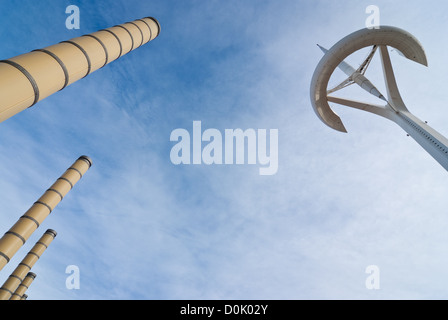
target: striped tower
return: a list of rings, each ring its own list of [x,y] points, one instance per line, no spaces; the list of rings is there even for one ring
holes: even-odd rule
[[[401,55],[408,59],[424,66],[428,65],[426,54],[422,45],[413,35],[402,29],[391,26],[381,26],[377,29],[371,29],[365,28],[352,33],[340,40],[328,50],[322,50],[326,53],[316,68],[311,81],[310,92],[311,104],[318,118],[331,128],[341,132],[347,132],[343,122],[331,107],[329,103],[333,103],[372,113],[392,121],[398,125],[438,162],[448,172],[448,139],[425,122],[421,120],[408,109],[399,91],[389,52],[389,47],[396,49]],[[386,90],[385,95],[381,94],[375,86],[363,75],[376,51],[379,51]],[[381,104],[366,102],[329,95],[354,83],[381,100]],[[350,55],[365,47],[371,47],[371,52],[367,58],[356,70],[344,61]],[[331,76],[336,68],[340,69],[349,77],[336,87],[329,90],[328,86]]]
[[[160,32],[160,25],[157,20],[151,17],[147,17],[105,29],[40,49],[5,60],[0,60],[0,122],[5,120],[33,105],[52,94],[65,88],[65,87],[99,69],[122,56],[156,38]]]
[[[28,289],[29,287],[36,277],[36,274],[31,272],[29,272],[25,278],[11,297],[10,300],[22,300],[22,298],[25,293]]]
[[[13,294],[25,278],[27,274],[31,269],[57,235],[56,230],[48,229],[24,258],[13,272],[8,278],[0,289],[0,300],[9,300]]]
[[[88,156],[80,156],[65,172],[31,207],[4,235],[0,240],[0,271],[9,262],[12,257],[25,243],[31,235],[40,225],[56,206],[82,177],[91,166],[92,162]]]

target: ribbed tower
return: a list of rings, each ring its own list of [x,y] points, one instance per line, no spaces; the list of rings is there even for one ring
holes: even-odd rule
[[[12,257],[25,243],[31,235],[40,225],[56,206],[82,177],[91,166],[92,162],[88,156],[82,156],[71,165],[65,172],[31,207],[13,226],[10,230],[6,232],[0,240],[0,271],[9,262]]]
[[[28,289],[29,287],[36,277],[36,274],[31,272],[29,272],[25,278],[14,293],[13,294],[10,300],[22,300],[22,298],[25,293]]]
[[[56,231],[49,228],[33,247],[13,272],[8,278],[0,289],[0,300],[9,300],[22,282],[23,282],[27,274],[35,264],[57,235]]]
[[[386,26],[381,26],[377,29],[361,29],[345,37],[339,41],[328,50],[324,50],[325,54],[316,68],[311,81],[310,92],[311,104],[316,114],[326,125],[340,132],[347,132],[340,118],[332,109],[329,103],[335,103],[375,114],[395,122],[429,153],[444,169],[448,171],[448,139],[410,112],[403,100],[399,91],[389,53],[388,47],[393,47],[405,57],[424,66],[428,65],[426,54],[422,45],[413,35],[406,31],[396,27]],[[387,98],[379,92],[367,78],[363,75],[373,56],[378,49],[380,56],[386,88]],[[354,83],[355,83],[374,96],[381,99],[381,105],[328,95]],[[357,70],[347,64],[344,59],[358,50],[372,46],[370,54]],[[349,77],[336,87],[328,90],[329,81],[334,70],[339,67]]]
[[[76,81],[103,67],[109,63],[150,41],[156,38],[160,32],[160,25],[155,18],[148,17],[105,29],[40,49],[5,60],[0,60],[0,122],[5,120],[14,115],[35,104],[39,101],[62,89]]]

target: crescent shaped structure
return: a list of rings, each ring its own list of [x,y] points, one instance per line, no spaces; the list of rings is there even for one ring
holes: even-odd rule
[[[317,116],[329,127],[341,132],[347,132],[342,120],[331,108],[329,102],[334,103],[369,112],[391,120],[401,127],[448,171],[448,139],[411,113],[404,103],[397,86],[387,46],[393,47],[405,57],[424,66],[428,65],[425,52],[419,41],[408,32],[399,28],[390,26],[382,26],[378,29],[361,29],[345,37],[328,50],[319,46],[325,54],[317,66],[311,81],[310,92],[311,104]],[[352,84],[356,84],[369,93],[384,101],[386,105],[379,105],[336,97],[330,94]],[[382,66],[387,94],[387,98],[363,75],[376,51],[380,52]],[[357,70],[344,61],[350,54],[367,47],[372,47],[371,52]],[[340,69],[349,77],[333,89],[328,89],[329,80],[336,68]]]

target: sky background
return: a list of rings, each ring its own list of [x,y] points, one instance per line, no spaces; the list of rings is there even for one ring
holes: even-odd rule
[[[0,0],[0,58],[4,59],[125,22],[149,16],[157,18],[162,27],[160,37],[0,124],[0,232],[6,232],[18,219],[81,154],[91,157],[93,166],[0,273],[2,284],[48,227],[59,233],[32,270],[38,276],[27,292],[30,300],[132,299],[447,299],[448,173],[396,124],[370,114],[335,106],[348,131],[347,135],[330,129],[317,118],[310,104],[309,87],[314,70],[322,56],[317,43],[328,48],[346,35],[365,27],[367,5],[379,6],[381,23],[408,30],[423,44],[430,64],[425,68],[391,52],[400,92],[410,111],[448,137],[446,98],[446,40],[448,5],[445,1],[397,1],[239,0],[215,1],[130,0],[124,1]],[[174,166],[170,160],[170,133],[177,128],[191,129],[194,120],[202,121],[202,129],[279,129],[278,174],[260,177],[257,165]],[[67,5],[78,5],[81,16],[80,30],[68,30],[65,25]],[[377,265],[380,270],[380,290],[366,289],[366,266]],[[80,290],[66,289],[68,265],[78,265],[80,272]],[[384,88],[376,59],[365,74],[380,88]]]

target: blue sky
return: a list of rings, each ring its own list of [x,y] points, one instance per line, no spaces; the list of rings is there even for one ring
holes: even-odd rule
[[[93,159],[93,166],[0,273],[2,283],[47,228],[55,229],[59,234],[32,270],[38,275],[28,292],[30,299],[423,299],[446,298],[447,233],[446,196],[448,189],[447,172],[395,124],[366,113],[335,107],[350,133],[344,135],[328,128],[316,117],[309,101],[309,83],[322,54],[315,43],[329,47],[348,34],[365,27],[367,5],[376,4],[380,9],[381,24],[401,27],[416,36],[426,49],[430,67],[422,67],[393,54],[399,88],[410,110],[448,137],[444,81],[447,73],[445,45],[440,35],[446,28],[447,4],[443,1],[338,1],[161,1],[9,1],[1,0],[0,56],[5,59],[118,24],[149,16],[157,17],[162,27],[160,37],[0,124],[0,223],[4,233],[81,154]],[[279,167],[276,176],[260,176],[256,165],[175,166],[170,162],[171,132],[178,127],[191,131],[193,121],[201,121],[204,129],[279,129]],[[81,30],[67,30],[65,8],[71,4],[80,6]],[[366,290],[366,266],[377,265],[381,272],[381,290]],[[80,290],[68,290],[65,285],[67,265],[77,265],[80,270]],[[381,88],[380,74],[373,61],[367,74]]]

